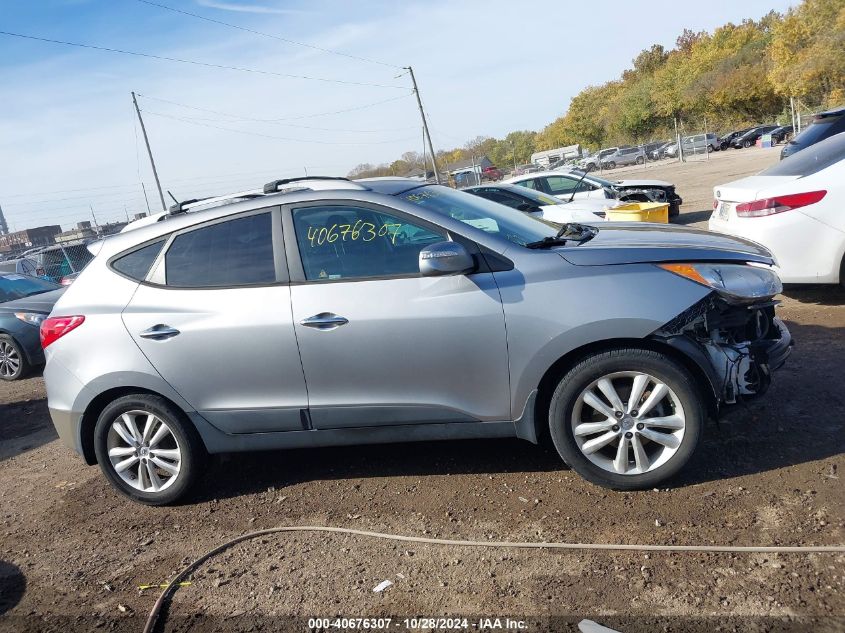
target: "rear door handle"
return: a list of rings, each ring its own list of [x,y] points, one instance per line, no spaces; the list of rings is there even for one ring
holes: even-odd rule
[[[141,332],[139,336],[143,338],[155,340],[165,340],[181,334],[179,330],[164,324],[158,324]]]
[[[332,313],[324,312],[304,319],[300,321],[301,326],[309,327],[321,330],[332,330],[343,325],[348,323],[348,319]]]

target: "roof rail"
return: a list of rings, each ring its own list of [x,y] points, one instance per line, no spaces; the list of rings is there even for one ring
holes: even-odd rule
[[[250,190],[217,196],[203,198],[186,200],[170,206],[168,215],[174,215],[185,212],[190,209],[199,206],[259,197],[263,197],[264,193],[260,190]]]
[[[301,183],[304,181],[342,181],[351,182],[348,178],[344,177],[328,176],[306,176],[302,177],[299,177],[275,180],[265,184],[262,191],[266,194],[270,194],[278,192],[287,185],[293,183]]]

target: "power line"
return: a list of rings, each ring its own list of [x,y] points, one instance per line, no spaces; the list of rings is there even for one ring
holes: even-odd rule
[[[380,141],[363,141],[359,142],[339,141],[325,141],[284,137],[237,129],[214,125],[197,121],[191,119],[144,110],[147,114],[179,121],[184,123],[241,134],[285,141],[327,145],[371,145],[397,143],[415,139],[416,137],[405,138]]]
[[[211,109],[202,108],[164,99],[155,99],[155,100],[188,109],[220,115],[230,119],[218,119],[182,116],[183,118],[198,121],[205,121],[225,123],[248,122],[257,122],[300,129],[335,132],[362,133],[379,133],[389,131],[398,131],[412,129],[416,129],[416,126],[409,126],[397,128],[387,128],[371,130],[335,128],[330,128],[283,123],[277,119],[256,118],[238,114],[233,114]],[[142,95],[138,92],[138,96],[149,98]]]
[[[356,60],[397,69],[401,69],[401,66],[333,50],[275,35],[215,19],[148,0],[136,0],[139,2],[209,22],[261,36],[290,44],[304,47],[323,52]]]
[[[413,92],[407,94],[340,110],[288,117],[265,119],[261,121],[270,122],[274,122],[300,120],[332,115],[361,110],[412,96]],[[151,96],[140,93],[136,93],[140,96],[144,98],[182,107],[189,109],[227,116],[234,116],[218,111],[191,105]]]
[[[256,74],[340,84],[405,90],[406,88],[402,86],[351,81],[318,77],[280,73],[272,71],[204,62],[159,55],[119,49],[47,38],[5,31],[0,31],[0,35],[4,35],[13,37],[88,49],[174,62],[218,69],[223,69]]]

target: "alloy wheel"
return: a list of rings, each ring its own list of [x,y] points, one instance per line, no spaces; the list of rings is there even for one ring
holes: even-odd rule
[[[610,473],[625,475],[637,475],[650,472],[664,465],[678,450],[682,443],[686,426],[686,417],[681,401],[670,387],[652,375],[643,372],[627,371],[608,374],[594,381],[583,390],[575,401],[571,417],[572,432],[579,450],[592,463]]]
[[[21,364],[21,357],[14,345],[7,341],[0,341],[0,375],[6,378],[11,378],[17,375],[20,370]]]
[[[182,459],[181,449],[177,440],[170,427],[159,416],[147,411],[133,410],[122,414],[112,422],[107,435],[107,446],[108,456],[114,471],[123,481],[136,490],[149,493],[161,492],[171,486],[179,476]]]

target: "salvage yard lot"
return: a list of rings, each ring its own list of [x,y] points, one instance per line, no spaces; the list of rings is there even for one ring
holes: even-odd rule
[[[695,457],[668,489],[621,494],[592,486],[566,469],[549,446],[508,440],[357,447],[230,456],[214,459],[195,496],[181,507],[143,507],[117,495],[96,468],[88,467],[55,439],[47,412],[42,378],[0,385],[0,615],[0,630],[139,630],[158,593],[136,588],[167,581],[189,561],[243,532],[283,525],[332,525],[400,534],[457,539],[669,544],[830,545],[845,543],[845,396],[841,381],[845,364],[845,292],[829,287],[786,289],[782,310],[797,347],[764,399],[732,410],[722,425],[711,425]],[[174,599],[166,630],[261,629],[271,616],[485,616],[590,618],[623,631],[762,631],[837,631],[845,627],[845,554],[788,555],[526,551],[402,544],[343,535],[270,535],[238,546],[207,562]],[[699,222],[709,215],[713,186],[755,172],[777,160],[777,149],[715,153],[706,161],[617,170],[608,176],[658,178],[674,181],[684,199],[681,221]],[[387,578],[396,583],[381,594],[371,589]],[[556,631],[575,629],[557,622]]]

